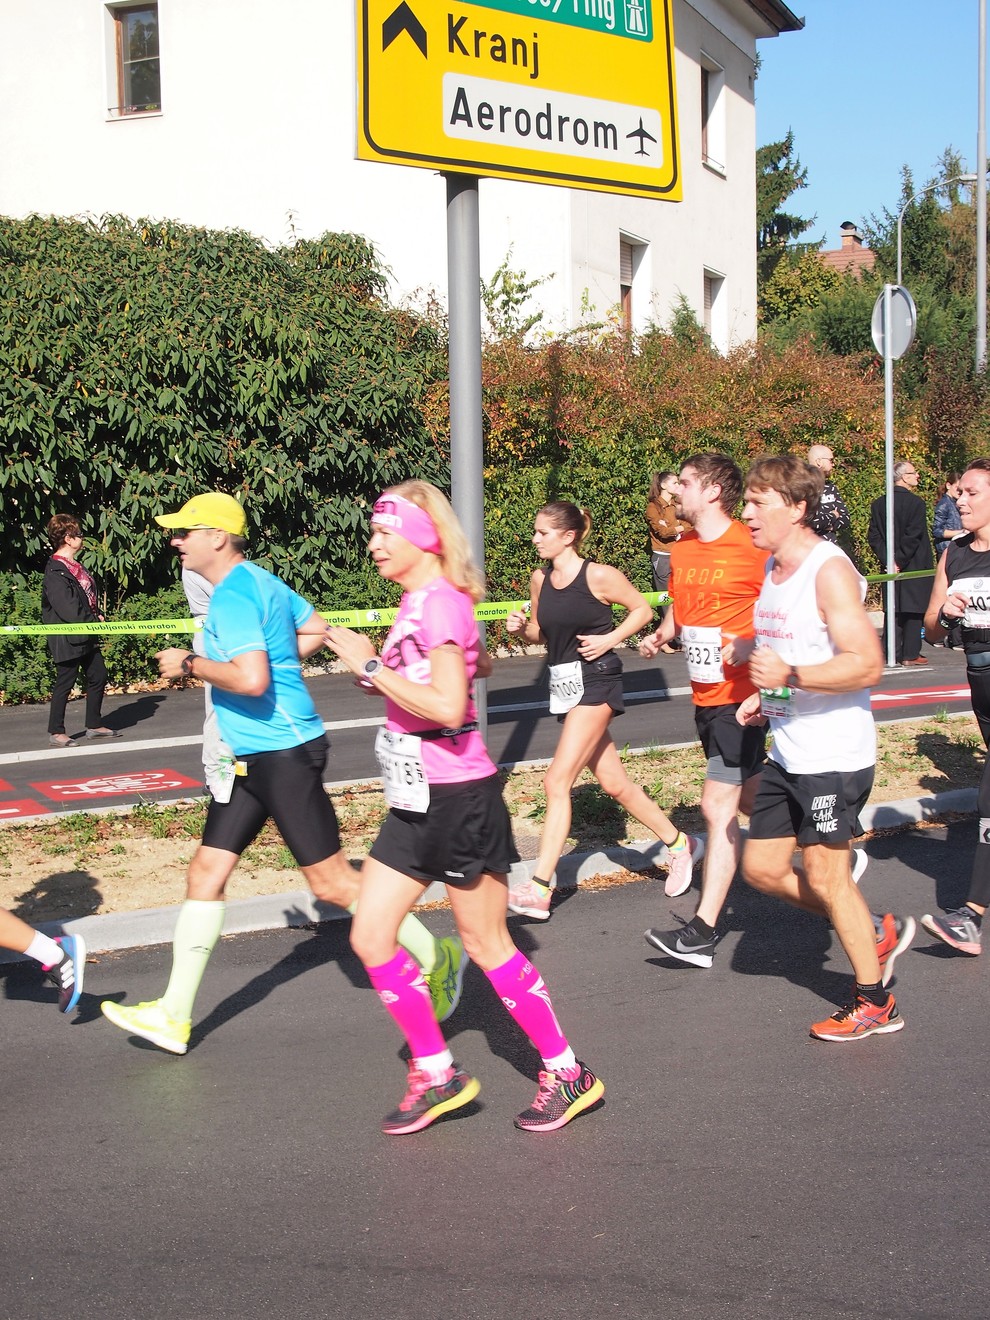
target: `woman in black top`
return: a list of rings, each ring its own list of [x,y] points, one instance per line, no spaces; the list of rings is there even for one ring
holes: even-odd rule
[[[648,625],[654,613],[642,595],[618,569],[583,559],[577,551],[591,528],[590,515],[569,502],[548,503],[536,516],[533,542],[540,556],[551,563],[532,574],[530,615],[514,610],[507,618],[508,631],[530,642],[545,641],[550,669],[550,708],[564,723],[557,749],[543,782],[548,806],[533,880],[510,887],[509,911],[543,920],[549,916],[550,896],[555,871],[571,826],[571,790],[583,768],[589,768],[606,792],[669,847],[671,867],[692,868],[699,850],[698,843],[677,830],[657,804],[627,774],[607,728],[611,719],[624,711],[621,676],[623,667],[613,648]],[[611,607],[617,603],[628,611],[621,623],[615,624]]]
[[[73,738],[66,734],[64,723],[67,701],[81,669],[86,685],[86,738],[117,737],[117,733],[102,724],[102,702],[108,678],[98,636],[91,634],[52,634],[47,637],[47,645],[56,667],[56,678],[52,693],[48,727],[49,741],[52,746],[65,748],[73,745]],[[56,514],[50,519],[46,530],[53,553],[45,568],[42,595],[42,622],[48,624],[102,622],[93,579],[76,559],[84,544],[79,521],[70,515]]]
[[[973,707],[984,742],[990,749],[990,458],[974,459],[959,481],[958,508],[964,533],[949,542],[946,551],[939,559],[925,621],[926,637],[933,642],[954,628],[960,628]],[[986,827],[990,814],[990,756],[985,763],[978,792],[979,829],[967,902],[961,907],[941,915],[923,915],[921,924],[932,934],[962,953],[977,955],[981,952],[982,919],[990,902],[990,832]]]

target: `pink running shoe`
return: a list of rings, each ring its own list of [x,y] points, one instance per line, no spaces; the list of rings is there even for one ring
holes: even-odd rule
[[[538,920],[548,920],[550,913],[552,888],[536,885],[530,878],[521,883],[510,887],[508,895],[508,909],[510,913],[529,917]]]
[[[668,868],[665,884],[665,894],[669,897],[676,897],[686,892],[691,884],[694,866],[701,860],[704,854],[704,840],[696,836],[687,836],[687,847],[677,852],[671,852],[668,847]]]

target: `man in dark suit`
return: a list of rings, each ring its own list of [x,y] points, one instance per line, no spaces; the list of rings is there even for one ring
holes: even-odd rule
[[[915,493],[919,478],[914,464],[906,459],[894,463],[893,569],[897,574],[933,568],[933,553],[928,531],[928,516],[924,500]],[[898,581],[895,585],[895,608],[894,629],[896,662],[906,665],[924,665],[929,662],[921,655],[923,619],[932,587],[931,576]],[[868,540],[880,563],[882,571],[887,572],[886,509],[885,496],[872,501]],[[885,650],[888,622],[885,616],[884,639]]]

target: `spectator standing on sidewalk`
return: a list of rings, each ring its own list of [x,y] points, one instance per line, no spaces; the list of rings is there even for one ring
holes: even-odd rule
[[[932,569],[934,565],[925,501],[916,493],[919,477],[916,466],[906,459],[894,463],[893,571],[898,574]],[[887,592],[884,586],[885,621],[882,646],[886,655],[888,629],[893,622],[896,663],[906,665],[927,665],[928,661],[921,653],[923,619],[932,587],[931,578],[927,576],[896,581],[895,586],[895,616],[893,621],[886,617]],[[868,541],[879,561],[883,573],[887,573],[886,498],[882,495],[872,502]]]
[[[52,693],[48,724],[49,744],[62,748],[72,747],[74,739],[65,732],[65,716],[68,699],[80,670],[85,678],[86,708],[86,728],[84,737],[89,739],[118,737],[119,733],[102,724],[102,703],[108,679],[99,637],[92,634],[49,634],[45,641],[56,667],[56,678]],[[52,552],[45,569],[42,592],[42,621],[46,624],[98,623],[103,619],[93,578],[78,560],[84,541],[79,521],[72,515],[56,514],[49,521],[46,529]]]
[[[671,549],[683,533],[689,529],[689,524],[681,520],[677,512],[676,499],[679,479],[673,471],[667,470],[654,475],[650,489],[645,514],[650,533],[653,591],[664,594],[669,592]],[[668,654],[675,652],[674,637],[662,644],[661,650]],[[670,609],[670,604],[660,607],[661,619],[665,618]]]
[[[824,481],[820,503],[812,524],[812,530],[822,538],[836,544],[847,539],[851,524],[850,516],[847,508],[831,478],[834,466],[833,451],[826,445],[817,444],[809,447],[807,460],[809,465],[822,472]]]

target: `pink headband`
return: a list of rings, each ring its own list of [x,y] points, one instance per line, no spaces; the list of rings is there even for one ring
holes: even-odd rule
[[[426,511],[400,495],[388,493],[379,497],[373,506],[372,523],[396,532],[411,543],[426,552],[440,554],[442,549],[440,538],[433,520]]]

